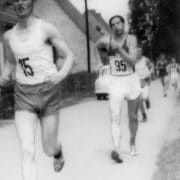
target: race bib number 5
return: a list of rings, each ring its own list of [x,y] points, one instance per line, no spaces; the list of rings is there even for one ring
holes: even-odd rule
[[[27,76],[34,76],[34,73],[32,67],[28,64],[29,58],[28,57],[26,58],[19,59],[19,61],[18,61],[25,75],[25,76],[29,77]]]

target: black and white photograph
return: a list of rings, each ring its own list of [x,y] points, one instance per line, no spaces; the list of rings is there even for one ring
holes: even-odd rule
[[[180,180],[180,0],[175,0],[0,0],[0,180],[7,180],[153,180]]]

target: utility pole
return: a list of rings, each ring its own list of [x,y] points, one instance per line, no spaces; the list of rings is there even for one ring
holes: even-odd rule
[[[86,34],[87,48],[87,63],[88,73],[92,72],[91,71],[91,62],[90,49],[90,45],[89,30],[89,24],[88,11],[87,0],[85,0],[85,16],[86,30]]]

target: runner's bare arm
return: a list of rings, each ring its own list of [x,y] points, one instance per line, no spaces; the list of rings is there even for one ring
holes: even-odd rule
[[[97,65],[96,68],[97,68],[96,71],[100,71],[99,70],[102,65],[102,61],[97,48],[95,45],[94,49],[94,53]]]
[[[135,36],[131,35],[129,35],[127,41],[127,45],[129,49],[129,52],[126,51],[123,47],[119,47],[119,52],[122,57],[127,63],[131,65],[135,65],[138,60],[137,57],[137,40]]]
[[[180,73],[180,65],[178,63],[177,66],[177,72]]]
[[[167,73],[170,73],[171,64],[167,64],[169,65],[166,65],[166,69]]]
[[[154,66],[150,59],[148,57],[146,63],[149,69],[150,73],[150,75],[153,71]]]
[[[64,62],[61,69],[58,72],[58,73],[60,76],[61,80],[67,76],[67,75],[70,71],[74,63],[74,57],[72,52],[69,48],[65,42],[62,38],[58,30],[54,26],[50,24],[46,24],[44,28],[46,29],[46,33],[47,38],[52,44],[55,48],[58,55],[58,57],[57,61],[62,61],[63,58]]]
[[[155,66],[158,71],[159,69],[159,61],[157,61],[156,66]]]
[[[6,81],[9,80],[9,77],[14,70],[16,63],[14,56],[9,46],[8,41],[8,34],[10,33],[6,32],[3,36],[3,43],[5,55],[4,62],[3,71],[1,75],[1,81],[3,83],[2,81]]]
[[[107,63],[108,57],[109,42],[109,37],[107,36],[105,36],[101,38],[96,44],[95,52],[97,52],[99,56],[97,57],[99,58],[101,62],[99,63],[103,64]]]

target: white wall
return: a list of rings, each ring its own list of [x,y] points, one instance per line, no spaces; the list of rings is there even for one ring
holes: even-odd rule
[[[66,42],[73,52],[76,58],[76,63],[73,69],[73,72],[75,72],[83,70],[87,70],[87,63],[86,42],[86,37],[85,35],[78,27],[68,16],[54,0],[38,0],[36,5],[35,8],[35,14],[44,19],[56,25],[59,30],[61,33],[63,38]],[[94,43],[90,41],[91,47],[91,65],[92,71],[96,66],[96,62],[94,54]]]

